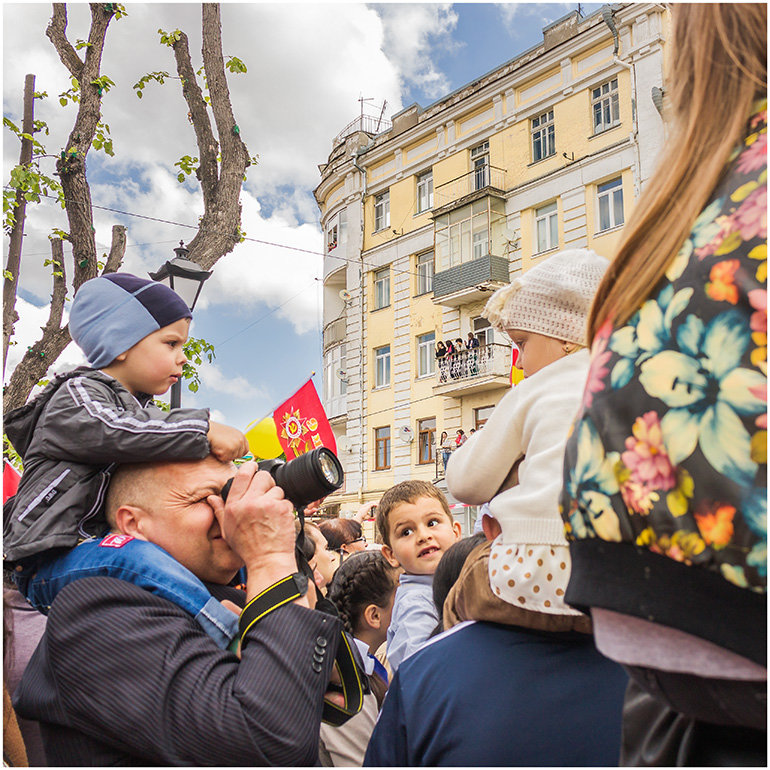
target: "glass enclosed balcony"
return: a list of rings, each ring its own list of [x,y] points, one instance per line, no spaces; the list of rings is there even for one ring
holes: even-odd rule
[[[504,200],[495,196],[486,195],[468,204],[436,216],[434,220],[435,248],[434,302],[452,306],[463,304],[480,299],[491,290],[509,281],[508,263],[504,256],[506,241]]]

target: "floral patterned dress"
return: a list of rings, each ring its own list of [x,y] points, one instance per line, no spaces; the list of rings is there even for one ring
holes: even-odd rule
[[[766,388],[767,356],[767,121],[765,100],[757,104],[744,140],[731,156],[728,169],[657,289],[628,322],[616,329],[610,320],[602,326],[593,343],[591,366],[581,408],[567,446],[561,507],[568,539],[574,545],[597,539],[634,546],[631,559],[645,551],[711,573],[709,585],[713,591],[714,576],[740,590],[764,594],[766,590],[767,426]],[[656,616],[653,600],[633,614]],[[645,558],[643,578],[660,563]],[[579,585],[585,578],[575,564],[572,579]],[[679,626],[688,631],[686,619]]]

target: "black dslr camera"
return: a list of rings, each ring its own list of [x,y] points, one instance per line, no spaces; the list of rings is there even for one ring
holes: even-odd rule
[[[259,469],[269,471],[278,486],[282,488],[287,499],[292,502],[297,510],[303,509],[311,502],[322,498],[341,487],[344,479],[344,472],[336,455],[329,449],[322,447],[304,454],[288,462],[273,459],[258,462]],[[226,500],[232,483],[231,479],[226,482],[221,492],[221,497]]]

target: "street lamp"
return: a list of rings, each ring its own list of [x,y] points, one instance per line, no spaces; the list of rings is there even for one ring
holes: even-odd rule
[[[192,311],[200,294],[204,282],[211,276],[212,272],[204,270],[197,264],[186,258],[189,253],[182,240],[178,248],[173,249],[177,257],[166,262],[155,272],[148,273],[151,279],[165,283],[178,294]],[[172,387],[170,393],[170,408],[178,408],[181,404],[181,381],[177,381]]]

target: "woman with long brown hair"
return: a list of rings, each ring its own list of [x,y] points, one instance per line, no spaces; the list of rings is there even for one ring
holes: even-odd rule
[[[592,614],[597,645],[605,655],[624,664],[632,678],[626,713],[644,716],[626,721],[624,764],[766,764],[766,466],[767,8],[764,4],[672,4],[664,114],[670,133],[657,169],[635,207],[614,261],[601,284],[589,320],[592,361],[583,401],[566,449],[562,509],[573,561],[566,601]]]

